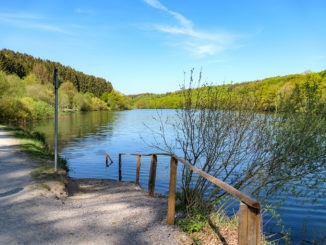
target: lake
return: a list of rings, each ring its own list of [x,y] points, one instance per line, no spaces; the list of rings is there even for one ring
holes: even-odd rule
[[[144,153],[161,152],[152,147],[153,138],[153,134],[152,130],[159,130],[159,123],[153,119],[157,114],[156,110],[130,110],[132,111],[112,112],[84,112],[68,114],[59,118],[59,153],[68,160],[69,172],[69,176],[79,178],[91,178],[118,179],[118,157],[119,153]],[[326,197],[321,198],[314,204],[309,203],[301,204],[307,198],[303,197],[297,197],[286,194],[288,198],[284,205],[281,208],[280,213],[282,220],[282,224],[291,229],[291,241],[295,244],[310,244],[315,239],[321,244],[325,244],[326,228]],[[158,156],[157,173],[155,191],[164,194],[168,194],[169,176],[169,167],[170,157]],[[135,181],[137,156],[122,156],[122,181]],[[54,119],[35,122],[29,126],[36,130],[44,133],[49,144],[53,147],[54,137]],[[140,176],[140,184],[142,188],[147,189],[150,161],[150,157],[142,157]],[[264,231],[271,233],[277,233],[281,230],[276,226],[276,221],[272,220],[263,226]],[[108,152],[114,163],[107,168],[105,162],[105,152]],[[176,114],[174,110],[163,110],[161,114],[165,117],[172,117]],[[178,182],[180,185],[180,172],[181,168],[179,165],[178,170]],[[269,217],[267,214],[264,218],[265,224]],[[326,190],[326,184],[319,187]],[[272,204],[274,200],[269,200]]]

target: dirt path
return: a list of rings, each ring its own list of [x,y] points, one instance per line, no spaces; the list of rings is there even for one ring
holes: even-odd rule
[[[36,188],[34,183],[29,174],[35,163],[31,162],[25,155],[18,151],[18,142],[0,128],[0,244],[132,244],[171,244],[188,243],[186,236],[175,227],[166,225],[165,221],[167,204],[166,198],[149,198],[146,193],[133,183],[120,182],[107,180],[74,180],[79,186],[79,190],[70,197],[60,199],[50,192]]]

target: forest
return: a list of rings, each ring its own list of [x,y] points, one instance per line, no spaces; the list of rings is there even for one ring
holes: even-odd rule
[[[249,98],[254,103],[251,103],[257,111],[266,112],[276,112],[283,108],[284,110],[284,103],[286,100],[289,107],[291,103],[292,108],[287,107],[287,109],[297,112],[300,111],[300,104],[305,100],[310,100],[312,99],[320,104],[320,111],[326,112],[326,70],[316,73],[308,71],[302,74],[298,74],[283,76],[279,76],[256,81],[222,85],[214,86],[214,90],[218,93],[220,97],[224,97],[226,101],[232,101],[233,105],[237,104],[244,98]],[[160,94],[143,94],[130,96],[133,102],[133,107],[142,109],[149,108],[155,109],[158,108],[182,108],[183,98],[183,89],[172,93]],[[212,87],[208,85],[203,85],[201,88],[192,88],[203,92]],[[222,109],[227,105],[221,100],[220,109]],[[229,102],[227,106],[231,106]]]
[[[116,110],[121,110],[130,109],[129,103],[131,99],[114,90],[111,83],[102,78],[98,78],[94,76],[87,75],[68,66],[64,66],[59,63],[41,59],[25,54],[5,49],[0,51],[0,121],[21,122],[50,118],[54,116],[54,93],[53,76],[55,68],[58,68],[59,95],[59,106],[60,112],[75,111]]]
[[[87,75],[68,66],[64,66],[57,62],[53,62],[48,60],[44,60],[25,54],[18,53],[10,50],[4,49],[0,51],[0,70],[1,70],[8,74],[16,74],[20,78],[26,77],[27,75],[31,73],[35,74],[36,78],[40,80],[42,84],[47,83],[53,83],[53,76],[55,68],[58,69],[58,75],[59,85],[67,81],[70,81],[78,91],[84,93],[88,92],[92,93],[99,98],[104,92],[110,92],[112,89],[112,84],[104,79],[95,77],[96,76]]]

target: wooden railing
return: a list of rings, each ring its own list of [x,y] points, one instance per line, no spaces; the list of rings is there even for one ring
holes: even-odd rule
[[[243,245],[260,245],[261,243],[262,228],[261,221],[261,204],[257,201],[224,182],[195,167],[182,158],[172,154],[163,153],[141,154],[119,153],[119,181],[122,181],[122,174],[121,170],[122,166],[122,155],[132,155],[137,156],[136,179],[136,184],[139,184],[139,179],[141,160],[141,156],[151,156],[151,161],[148,185],[148,192],[149,196],[154,196],[156,174],[157,160],[157,155],[169,156],[171,157],[170,166],[170,177],[168,203],[167,223],[173,226],[175,219],[175,206],[176,192],[177,166],[178,162],[182,163],[185,166],[219,187],[231,195],[240,199],[240,207],[238,213],[239,217],[238,234],[238,244]]]

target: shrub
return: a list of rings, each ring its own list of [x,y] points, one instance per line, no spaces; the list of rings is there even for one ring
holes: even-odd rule
[[[54,98],[55,100],[54,90],[53,86],[50,84],[45,85],[37,84],[31,84],[26,86],[26,95],[28,95],[28,96],[38,100],[41,100],[47,103],[47,104],[54,105]]]
[[[68,101],[68,108],[72,109],[73,107],[73,101],[74,97],[77,93],[77,89],[74,86],[72,82],[68,81],[65,82],[61,84],[59,89],[59,93],[63,93],[66,94]]]
[[[98,111],[101,110],[107,110],[107,106],[105,102],[96,97],[92,97],[94,98],[91,98],[91,102],[92,110]]]
[[[0,98],[0,119],[6,121],[14,122],[21,121],[25,121],[32,120],[32,114],[29,108],[28,108],[17,98],[5,96],[4,96]]]

